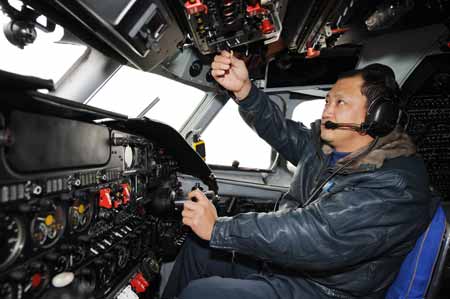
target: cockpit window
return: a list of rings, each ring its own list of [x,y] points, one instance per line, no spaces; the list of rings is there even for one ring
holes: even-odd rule
[[[322,113],[325,103],[325,99],[319,99],[317,100],[310,100],[302,102],[294,108],[293,113],[291,119],[295,121],[300,122],[305,126],[310,129],[311,123],[316,120],[321,118]],[[294,173],[296,167],[291,163],[287,161],[287,169]]]
[[[292,120],[300,122],[307,127],[310,128],[310,124],[316,120],[321,118],[322,113],[325,103],[325,99],[321,99],[317,100],[313,100],[305,101],[296,106],[293,112],[292,116]]]
[[[143,117],[143,116],[166,123],[179,131],[184,123],[185,123],[204,97],[205,93],[198,89],[155,74],[143,72],[123,65],[111,78],[86,104],[107,110],[127,115],[129,118]]]
[[[56,83],[83,53],[86,49],[85,46],[70,44],[57,43],[63,35],[63,28],[57,25],[54,32],[46,33],[37,29],[37,37],[33,44],[26,45],[23,50],[10,43],[2,32],[0,32],[0,47],[1,51],[0,60],[0,69],[6,71],[23,75],[34,76],[45,79],[51,79]],[[0,24],[2,28],[10,22],[10,18],[0,12]]]
[[[238,167],[257,169],[270,169],[271,147],[253,131],[250,128],[241,118],[238,111],[238,107],[233,100],[229,100],[219,113],[209,125],[202,134],[202,139],[207,143],[206,162],[209,164],[225,166],[232,166],[235,161],[239,162]]]

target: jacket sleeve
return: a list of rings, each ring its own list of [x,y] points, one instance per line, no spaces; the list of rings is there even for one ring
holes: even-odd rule
[[[405,242],[405,236],[410,239],[411,247],[419,233],[418,227],[422,228],[429,219],[416,204],[407,204],[414,196],[405,187],[399,178],[385,175],[375,178],[373,186],[368,185],[357,188],[346,188],[336,193],[322,196],[320,200],[304,208],[267,213],[252,213],[240,214],[234,217],[219,218],[214,227],[210,243],[211,247],[229,250],[253,256],[283,266],[306,271],[317,271],[337,269],[350,266],[385,253],[397,245]]]
[[[267,95],[252,84],[251,90],[247,98],[239,103],[240,109],[240,113],[245,122],[262,138],[267,142],[286,159],[296,166],[302,154],[307,151],[313,150],[313,146],[311,140],[311,131],[300,123],[285,118],[277,105],[271,101]]]

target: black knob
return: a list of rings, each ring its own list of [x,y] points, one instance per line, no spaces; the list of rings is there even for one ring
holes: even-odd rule
[[[190,70],[189,68],[189,73],[192,77],[196,77],[202,72],[203,66],[200,60],[195,60],[191,65]]]

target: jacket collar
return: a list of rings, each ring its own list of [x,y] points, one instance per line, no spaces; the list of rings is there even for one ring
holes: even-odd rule
[[[378,169],[383,166],[385,160],[391,159],[403,156],[410,156],[416,154],[416,148],[410,137],[398,127],[393,132],[383,137],[379,138],[375,146],[368,153],[364,154],[364,153],[369,147],[369,145],[356,151],[337,161],[335,167],[341,166],[350,160],[356,157],[355,161],[345,168],[346,172],[363,171]],[[317,149],[321,154],[330,155],[333,149],[330,145],[323,142],[320,138],[320,119],[311,124],[312,131]],[[361,157],[357,158],[361,153]]]

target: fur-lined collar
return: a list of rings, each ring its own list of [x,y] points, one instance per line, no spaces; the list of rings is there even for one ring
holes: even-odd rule
[[[348,171],[353,171],[375,169],[382,167],[385,160],[392,159],[397,157],[414,155],[416,152],[416,148],[410,137],[398,127],[393,132],[383,137],[379,138],[373,149],[366,154],[363,153],[368,149],[370,145],[360,149],[337,161],[336,166],[337,167],[341,166],[350,160],[362,154],[361,158],[357,158],[355,162],[350,164],[346,169]],[[329,155],[334,150],[331,146],[322,142],[321,143],[321,148],[324,154]],[[313,131],[318,131],[318,136],[320,139],[320,119],[319,122],[314,122]]]

